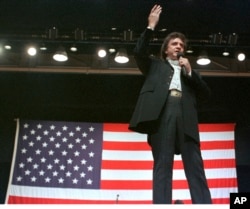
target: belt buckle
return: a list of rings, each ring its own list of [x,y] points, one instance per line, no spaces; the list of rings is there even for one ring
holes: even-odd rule
[[[171,90],[170,93],[171,96],[176,97],[181,97],[182,95],[183,94],[179,91],[177,90]]]

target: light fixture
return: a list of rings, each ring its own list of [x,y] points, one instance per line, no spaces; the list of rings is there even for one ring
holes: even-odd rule
[[[106,57],[107,53],[108,52],[104,49],[99,49],[97,53],[98,55],[98,57],[102,58]]]
[[[70,48],[70,49],[72,52],[76,52],[78,50],[75,44],[73,44]]]
[[[224,49],[224,51],[222,53],[223,56],[229,56],[230,54],[228,50],[226,49]]]
[[[37,53],[37,49],[33,46],[32,46],[27,49],[27,53],[31,56],[35,56]]]
[[[211,61],[208,57],[206,51],[202,51],[196,62],[198,63],[196,64],[202,65],[206,65],[210,64]]]
[[[68,57],[66,52],[64,48],[63,47],[59,47],[55,54],[53,55],[53,59],[59,62],[63,62],[68,60]]]
[[[238,62],[239,61],[244,61],[246,57],[246,56],[243,52],[239,52],[237,55]]]
[[[120,49],[119,50],[116,55],[114,60],[118,63],[124,64],[122,63],[127,63],[129,60],[126,50],[127,49],[122,48]]]

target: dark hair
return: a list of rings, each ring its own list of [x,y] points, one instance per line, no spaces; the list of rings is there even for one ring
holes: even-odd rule
[[[165,52],[170,40],[177,38],[179,38],[183,41],[184,45],[184,50],[186,49],[187,45],[187,40],[184,34],[183,34],[179,32],[173,32],[169,34],[168,34],[164,40],[161,47],[161,58],[165,60],[167,55],[166,54]]]

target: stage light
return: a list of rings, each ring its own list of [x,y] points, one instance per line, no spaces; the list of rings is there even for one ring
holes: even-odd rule
[[[63,47],[59,47],[55,54],[53,55],[53,59],[59,62],[63,62],[68,60],[68,58],[67,53]]]
[[[98,57],[102,58],[106,57],[107,53],[108,52],[104,49],[99,49],[97,55],[98,53]]]
[[[116,55],[114,60],[118,63],[124,64],[122,63],[127,63],[129,60],[126,50],[127,49],[122,48],[121,50],[120,48]]]
[[[237,57],[238,61],[244,61],[246,57],[244,53],[241,52],[237,54]]]
[[[34,47],[32,46],[27,49],[27,53],[31,56],[35,56],[37,53],[37,49]]]
[[[210,64],[211,61],[208,57],[206,51],[202,51],[196,62],[198,63],[196,64],[202,65],[206,65]]]
[[[70,49],[72,52],[76,52],[78,50],[75,44],[73,44],[70,48]]]
[[[222,53],[223,56],[229,56],[230,54],[228,50],[226,48]]]
[[[12,49],[11,45],[7,44],[3,47],[7,50],[11,50]]]

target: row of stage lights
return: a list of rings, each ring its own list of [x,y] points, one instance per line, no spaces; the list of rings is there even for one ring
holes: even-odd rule
[[[129,56],[128,56],[125,48],[121,48],[116,52],[116,49],[112,48],[111,48],[107,51],[106,49],[102,49],[100,48],[97,52],[98,57],[101,58],[105,58],[108,54],[109,53],[113,53],[117,52],[114,58],[115,62],[122,64],[125,63],[129,62]],[[53,56],[53,60],[60,62],[64,62],[68,60],[68,56],[66,51],[64,47],[60,46],[57,50]],[[210,64],[211,61],[208,56],[206,51],[204,49],[198,57],[196,62],[200,65],[206,65]],[[27,48],[27,54],[32,57],[36,56],[38,51],[37,47],[33,46],[31,46]],[[246,59],[246,55],[244,53],[240,52],[236,54],[236,57],[238,61],[243,61]],[[230,55],[229,51],[224,50],[226,51],[223,51],[222,55],[226,57]],[[73,45],[74,46],[70,47],[70,51],[75,52],[77,52],[77,47]],[[193,49],[192,51],[190,47],[188,50],[187,48],[186,54],[193,54]],[[10,50],[13,48],[9,45],[5,45],[4,48],[6,50]],[[39,48],[42,51],[46,51],[47,49],[44,45]],[[0,47],[0,52],[2,51]]]

